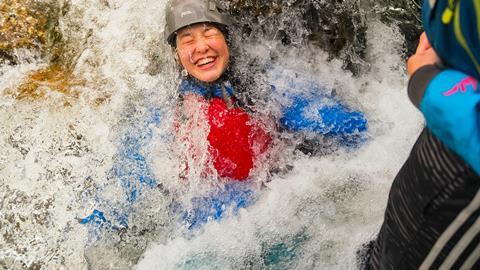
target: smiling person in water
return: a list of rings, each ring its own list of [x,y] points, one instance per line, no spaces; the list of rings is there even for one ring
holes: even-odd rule
[[[167,7],[167,21],[165,33],[167,42],[175,49],[175,56],[183,70],[183,80],[179,87],[180,97],[182,104],[179,109],[180,119],[185,119],[180,124],[179,131],[181,140],[188,145],[188,150],[193,151],[186,156],[193,164],[186,164],[186,170],[192,165],[201,167],[210,163],[221,178],[227,178],[239,180],[246,180],[259,157],[265,153],[271,143],[271,135],[267,133],[266,123],[254,118],[244,110],[235,97],[233,89],[226,75],[230,60],[230,51],[227,42],[227,28],[230,24],[230,18],[221,12],[215,1],[187,0],[173,0]],[[204,168],[204,173],[208,173],[209,168]],[[208,151],[206,156],[204,148]],[[206,140],[208,144],[202,142]]]
[[[235,97],[236,93],[230,81],[236,81],[235,88],[244,87],[238,83],[231,70],[231,53],[228,40],[231,23],[230,18],[219,6],[216,0],[172,0],[167,4],[165,38],[174,50],[174,56],[181,69],[182,81],[179,86],[180,104],[178,109],[177,136],[189,152],[185,154],[186,161],[184,173],[188,173],[192,166],[196,168],[203,168],[201,174],[210,174],[214,171],[222,178],[246,181],[260,160],[266,157],[268,150],[273,143],[273,133],[277,126],[297,132],[305,131],[314,132],[327,136],[343,136],[366,131],[366,121],[361,113],[349,110],[332,97],[323,96],[331,99],[333,106],[317,109],[319,116],[316,120],[302,118],[303,112],[309,104],[308,100],[297,97],[292,107],[286,109],[279,125],[267,117],[253,112],[254,108],[249,105],[248,109]]]

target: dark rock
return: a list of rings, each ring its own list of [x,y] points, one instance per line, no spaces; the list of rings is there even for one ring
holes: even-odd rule
[[[303,0],[290,0],[286,1],[272,0],[261,1],[249,0],[234,0],[230,1],[223,1],[235,19],[235,29],[241,29],[241,35],[243,39],[255,39],[259,37],[279,40],[282,44],[290,46],[303,46],[307,44],[312,44],[327,52],[331,58],[339,58],[343,60],[344,68],[356,74],[369,67],[365,60],[366,38],[367,27],[366,22],[366,16],[379,16],[382,21],[389,25],[397,25],[405,38],[405,56],[410,55],[414,50],[421,30],[420,15],[420,0],[403,0],[397,1],[389,0],[380,2],[371,0],[341,0],[327,1],[315,0],[311,1]]]
[[[235,19],[237,29],[242,29],[242,37],[254,39],[260,36],[281,41],[282,44],[290,46],[303,46],[307,44],[312,44],[328,52],[331,58],[340,58],[344,60],[344,67],[356,73],[366,64],[364,60],[366,43],[365,36],[366,27],[363,13],[359,7],[358,0],[346,1],[316,1],[296,0],[284,1],[272,0],[266,1],[234,0],[229,2],[230,12]]]
[[[406,57],[414,53],[415,50],[418,43],[418,39],[423,30],[422,31],[421,16],[421,0],[387,0],[385,1],[379,1],[372,5],[372,12],[375,12],[379,14],[382,21],[387,24],[392,25],[397,25],[405,38],[405,55]]]

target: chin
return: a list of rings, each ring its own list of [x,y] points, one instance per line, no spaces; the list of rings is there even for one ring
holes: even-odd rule
[[[206,82],[210,83],[215,81],[219,79],[221,75],[207,75],[203,76],[198,76],[197,79],[200,79],[198,80]]]

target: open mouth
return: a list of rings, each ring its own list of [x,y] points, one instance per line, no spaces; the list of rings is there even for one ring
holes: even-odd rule
[[[215,62],[216,58],[212,57],[206,57],[201,59],[196,62],[196,66],[200,68],[208,68],[212,66],[213,66],[214,62]]]

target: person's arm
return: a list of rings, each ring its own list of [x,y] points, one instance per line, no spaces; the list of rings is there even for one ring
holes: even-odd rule
[[[436,136],[451,149],[464,159],[479,175],[480,173],[480,95],[477,80],[458,71],[450,69],[443,70],[438,67],[439,61],[434,51],[423,43],[421,38],[419,48],[416,53],[409,61],[409,66],[408,70],[411,75],[408,88],[409,96],[411,100],[421,111],[425,117],[427,126],[432,132]]]

